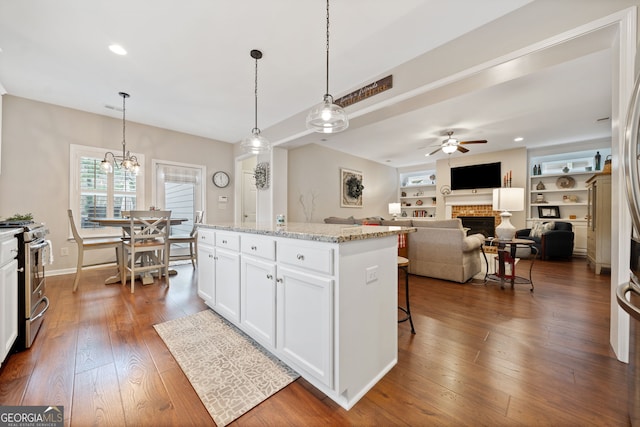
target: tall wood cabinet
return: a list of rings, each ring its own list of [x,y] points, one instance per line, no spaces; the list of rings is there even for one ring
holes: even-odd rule
[[[594,267],[596,274],[600,274],[603,268],[611,269],[611,174],[597,174],[587,180],[588,196],[587,239],[587,261],[589,265]]]

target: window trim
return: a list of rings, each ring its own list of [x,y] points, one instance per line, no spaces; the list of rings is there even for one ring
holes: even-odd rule
[[[79,166],[81,157],[91,157],[102,158],[107,151],[114,151],[108,148],[70,144],[69,185],[69,208],[73,211],[76,224],[80,223],[77,216],[81,209],[80,204],[80,181]],[[141,172],[136,178],[136,199],[139,206],[143,206],[145,202],[144,197],[145,193],[144,188],[145,159],[143,154],[135,153],[130,153],[136,156],[140,164],[143,166]],[[79,234],[84,237],[97,237],[120,236],[122,232],[120,228],[108,228],[92,230],[88,230],[78,227]],[[73,239],[70,226],[68,228],[68,238]]]

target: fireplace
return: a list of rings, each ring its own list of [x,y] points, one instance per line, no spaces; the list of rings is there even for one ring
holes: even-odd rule
[[[495,216],[457,216],[462,222],[463,226],[470,229],[467,234],[470,235],[478,233],[482,234],[486,237],[495,236]]]

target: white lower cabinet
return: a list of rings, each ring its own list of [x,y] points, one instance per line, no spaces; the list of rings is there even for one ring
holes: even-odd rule
[[[198,233],[198,294],[207,304],[229,320],[238,323],[240,319],[240,272],[239,237],[237,233],[221,232],[205,229],[200,229]]]
[[[18,276],[17,271],[18,263],[15,257],[17,253],[17,240],[13,234],[7,234],[0,238],[0,365],[2,364],[9,353],[18,335]]]
[[[274,350],[276,346],[276,271],[275,262],[257,259],[243,254],[241,265],[241,323],[245,331],[269,350]]]
[[[0,324],[1,329],[0,334],[1,339],[0,358],[0,364],[2,363],[10,351],[17,337],[18,329],[18,292],[17,269],[17,260],[14,260],[0,268],[0,291],[2,303],[2,308]]]
[[[202,229],[198,231],[198,244],[197,248],[198,254],[198,295],[204,300],[207,305],[211,306],[215,305],[215,258],[214,235],[213,231]]]
[[[216,311],[232,322],[237,323],[240,321],[240,256],[238,252],[234,252],[216,247],[215,252],[215,307]]]
[[[210,307],[237,326],[316,387],[343,407],[349,410],[397,361],[397,236],[333,243],[246,232],[201,228],[199,234],[198,293]],[[374,278],[366,281],[366,271],[375,271]]]
[[[332,320],[333,306],[333,278],[312,274],[300,270],[279,266],[277,273],[277,347],[279,351],[292,361],[329,387],[333,387],[333,324]]]

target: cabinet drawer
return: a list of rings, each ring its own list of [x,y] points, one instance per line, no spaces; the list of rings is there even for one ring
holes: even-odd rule
[[[11,239],[0,242],[0,265],[3,265],[16,257],[17,253],[17,238],[11,238]]]
[[[240,247],[240,237],[238,234],[234,233],[221,232],[217,231],[215,237],[215,243],[216,247],[224,248],[235,251],[238,251]]]
[[[333,274],[333,249],[325,247],[316,247],[304,245],[291,244],[288,242],[277,245],[277,250],[278,262],[294,266],[327,274]]]
[[[199,228],[198,231],[198,240],[200,243],[209,245],[213,246],[215,243],[215,234],[214,230],[210,229]]]
[[[270,260],[275,260],[276,248],[275,240],[267,237],[247,235],[243,235],[241,246],[241,250],[243,254],[255,256]]]

